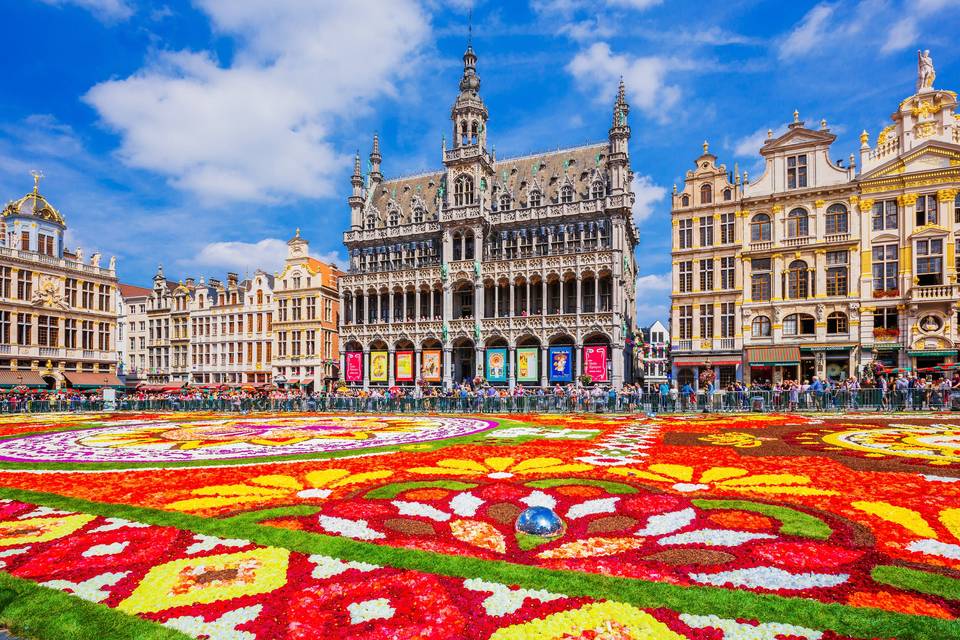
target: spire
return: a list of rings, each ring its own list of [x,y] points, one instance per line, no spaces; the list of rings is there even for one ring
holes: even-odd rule
[[[380,151],[379,139],[378,134],[375,133],[373,139],[373,146],[369,157],[370,165],[370,176],[372,180],[379,181],[383,178],[380,169],[382,158]]]
[[[625,95],[625,86],[622,75],[619,81],[618,93],[617,98],[617,105],[625,114],[629,112],[629,105],[626,100]]]
[[[468,43],[467,49],[463,55],[464,67],[463,75],[459,84],[461,95],[467,93],[475,95],[479,92],[480,84],[480,79],[476,72],[477,57],[472,47],[472,44]]]

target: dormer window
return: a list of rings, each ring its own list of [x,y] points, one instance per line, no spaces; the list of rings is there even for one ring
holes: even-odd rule
[[[732,191],[730,188],[726,188],[723,192],[723,200],[726,201],[730,201],[732,198]]]
[[[509,193],[505,193],[499,197],[499,209],[502,211],[506,211],[510,209],[511,203],[511,199]]]
[[[681,198],[681,206],[684,207],[688,207],[690,204],[690,200],[689,195],[684,194]]]
[[[807,158],[806,154],[787,156],[787,189],[805,188],[808,185],[807,176]]]
[[[535,190],[530,193],[529,200],[529,205],[532,207],[536,207],[541,206],[542,200],[542,195],[539,190]]]
[[[399,213],[396,209],[389,211],[388,222],[389,227],[395,227],[399,225],[400,217]]]
[[[572,203],[573,199],[573,188],[569,185],[562,185],[560,192],[560,203]]]
[[[593,183],[591,190],[591,197],[594,199],[600,199],[604,197],[604,191],[605,191],[603,183],[599,181]]]
[[[424,208],[418,205],[414,208],[413,213],[413,223],[421,223],[424,221],[425,213]]]
[[[700,204],[708,204],[712,203],[712,187],[708,184],[703,184],[700,189]]]
[[[473,205],[474,201],[474,183],[472,177],[468,175],[461,175],[455,180],[454,189],[454,202],[455,206]]]
[[[376,225],[376,219],[372,214],[366,217],[365,227],[367,230],[371,230],[375,229]]]

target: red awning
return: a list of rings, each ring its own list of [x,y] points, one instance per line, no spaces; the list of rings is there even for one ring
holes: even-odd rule
[[[7,388],[12,387],[23,386],[39,388],[47,387],[47,384],[38,372],[31,370],[18,370],[16,371],[0,371],[0,387]]]
[[[301,382],[301,386],[306,386],[312,384],[313,382],[313,378],[304,378]]]
[[[71,387],[76,388],[122,387],[122,384],[116,375],[108,373],[75,372],[65,372],[64,376]]]
[[[287,385],[297,385],[300,383],[299,379],[288,379],[286,382]]]

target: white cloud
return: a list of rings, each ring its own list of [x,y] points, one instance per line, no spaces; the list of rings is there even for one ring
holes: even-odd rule
[[[768,128],[762,127],[754,132],[735,141],[733,145],[733,152],[736,157],[744,158],[757,159],[760,150],[768,137]],[[781,135],[786,131],[786,127],[782,125],[773,130],[773,137],[775,138]]]
[[[672,287],[672,275],[670,271],[665,273],[641,275],[637,277],[636,285],[637,297],[639,299],[644,298],[647,294],[669,292]]]
[[[632,189],[635,196],[635,201],[632,209],[634,219],[638,224],[649,217],[654,212],[654,205],[662,200],[667,194],[667,189],[654,183],[652,179],[648,176],[635,176],[632,185]]]
[[[120,158],[130,166],[151,170],[167,177],[171,184],[208,200],[277,201],[292,197],[318,197],[334,195],[332,177],[349,164],[349,157],[339,154],[330,141],[340,118],[354,116],[376,97],[397,94],[397,84],[416,68],[416,56],[429,34],[428,19],[413,0],[339,2],[334,0],[305,3],[298,0],[272,0],[266,12],[262,3],[230,0],[197,0],[218,34],[234,38],[236,49],[230,65],[222,65],[211,51],[160,52],[149,65],[128,78],[107,81],[93,87],[85,97],[107,124],[121,135]]]
[[[787,58],[792,56],[805,54],[824,42],[825,31],[829,26],[829,22],[837,6],[823,3],[817,5],[807,13],[801,21],[780,45],[779,58]]]
[[[124,20],[132,16],[134,12],[133,7],[125,0],[41,0],[43,3],[54,6],[73,5],[88,10],[98,19],[105,22],[110,22],[120,20]]]
[[[669,295],[672,288],[672,277],[671,273],[641,275],[636,280],[637,320],[638,326],[647,326],[658,319],[668,325],[669,313]]]
[[[613,7],[620,7],[639,10],[643,10],[661,4],[663,0],[606,0],[606,5]]]
[[[904,49],[912,44],[916,39],[918,35],[918,28],[917,19],[913,16],[907,16],[895,23],[888,32],[887,38],[880,50],[884,53],[890,53]]]
[[[240,273],[251,273],[259,268],[268,273],[272,273],[280,269],[287,255],[287,245],[285,241],[275,238],[267,238],[254,243],[234,241],[225,241],[209,243],[201,248],[194,258],[181,260],[182,264],[198,267],[205,267],[217,271],[232,271]]]
[[[666,84],[666,76],[671,64],[669,60],[659,57],[634,57],[624,54],[614,54],[606,42],[597,42],[576,54],[566,68],[583,89],[594,94],[599,102],[611,102],[618,78],[622,76],[626,85],[629,102],[658,119],[666,118],[666,112],[679,100],[680,92],[678,86]]]

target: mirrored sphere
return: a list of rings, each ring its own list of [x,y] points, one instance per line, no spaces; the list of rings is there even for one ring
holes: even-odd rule
[[[541,506],[535,506],[527,509],[518,516],[515,527],[516,531],[530,535],[545,537],[559,537],[565,532],[566,526],[562,519],[551,509]]]

